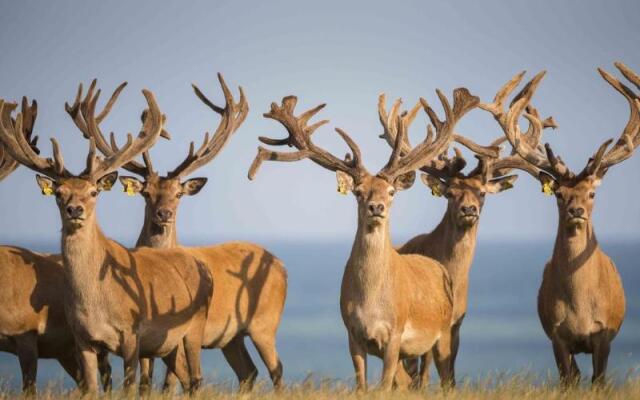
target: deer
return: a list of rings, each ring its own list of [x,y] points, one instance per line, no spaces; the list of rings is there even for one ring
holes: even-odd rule
[[[340,296],[341,315],[348,334],[349,348],[356,375],[356,390],[367,390],[367,354],[383,359],[383,369],[379,388],[386,391],[391,389],[399,360],[418,357],[432,350],[443,389],[455,386],[455,376],[451,359],[451,320],[454,301],[450,277],[445,268],[436,260],[417,254],[400,254],[391,243],[389,228],[389,211],[396,192],[410,188],[415,180],[415,171],[442,152],[448,146],[456,123],[469,111],[478,105],[479,99],[464,88],[457,88],[453,92],[454,101],[453,108],[442,91],[436,90],[446,115],[446,120],[442,122],[425,99],[420,98],[420,104],[430,118],[436,134],[430,124],[426,139],[401,158],[401,152],[408,125],[398,118],[395,122],[399,133],[387,164],[374,176],[363,166],[360,148],[344,130],[336,128],[338,134],[346,143],[351,152],[342,160],[312,142],[311,137],[315,130],[329,121],[324,120],[308,125],[309,120],[326,105],[322,104],[297,116],[293,113],[298,100],[294,95],[283,98],[281,105],[271,103],[271,110],[263,116],[277,121],[284,126],[290,136],[284,139],[258,138],[263,144],[293,146],[298,150],[292,153],[272,151],[261,146],[249,171],[249,179],[254,178],[262,162],[266,160],[288,162],[309,159],[321,167],[336,172],[339,192],[353,192],[358,204],[358,226],[351,252],[344,271]]]
[[[453,309],[451,353],[454,366],[459,348],[461,326],[466,315],[468,298],[469,274],[474,258],[480,216],[487,194],[499,193],[512,188],[518,176],[509,174],[516,167],[527,167],[521,158],[514,154],[500,156],[502,151],[501,145],[507,140],[502,133],[487,146],[481,145],[462,135],[453,133],[453,142],[465,147],[475,154],[477,162],[474,168],[466,174],[463,171],[467,165],[467,161],[457,147],[453,147],[454,153],[453,157],[448,156],[448,148],[439,156],[420,168],[422,181],[430,190],[433,197],[444,197],[447,202],[447,208],[439,224],[429,233],[419,235],[411,239],[397,249],[400,254],[420,254],[438,261],[446,268],[452,281],[455,301]],[[398,133],[394,121],[400,117],[406,124],[411,122],[418,112],[416,106],[408,112],[400,112],[401,99],[396,100],[389,111],[386,110],[386,95],[380,94],[378,104],[378,114],[384,131],[379,137],[385,140],[389,146],[394,147]],[[416,360],[405,359],[404,365],[399,365],[396,384],[403,386],[410,384],[417,389],[421,389],[429,382],[429,365],[432,358],[431,352],[423,356],[421,369],[418,371]],[[556,129],[557,125],[551,116],[543,120],[543,127]],[[402,154],[408,154],[412,147],[406,135],[402,145]],[[539,115],[535,108],[529,104],[528,112]],[[529,139],[534,128],[530,126],[525,137]],[[404,374],[405,366],[410,376]]]
[[[235,101],[222,75],[217,75],[226,103],[224,107],[217,106],[194,84],[193,88],[196,96],[209,108],[222,117],[212,138],[207,132],[201,146],[196,151],[195,144],[191,142],[187,157],[173,170],[162,176],[154,169],[151,157],[148,151],[143,152],[143,163],[133,160],[123,165],[124,169],[139,176],[142,180],[132,176],[123,176],[119,178],[125,192],[129,195],[141,195],[145,202],[145,218],[136,246],[145,246],[155,248],[180,248],[192,254],[207,265],[216,285],[209,309],[202,348],[219,348],[238,378],[241,390],[251,390],[259,372],[249,354],[244,342],[245,335],[251,339],[265,364],[275,387],[282,388],[282,365],[276,349],[276,335],[285,303],[287,287],[287,273],[282,261],[265,249],[252,243],[236,241],[205,247],[183,247],[178,244],[176,222],[178,207],[183,196],[193,196],[199,193],[207,182],[207,178],[193,178],[182,181],[196,170],[213,161],[248,115],[248,104],[241,86],[239,101]],[[91,92],[82,101],[80,93],[72,106],[67,105],[67,110],[85,137],[94,139],[100,152],[107,157],[118,151],[105,137],[97,124],[92,127],[82,121],[79,110],[91,102]],[[141,385],[150,386],[152,377],[153,361],[144,360],[141,372]],[[176,377],[170,373],[165,377],[165,390],[170,390]],[[185,359],[179,355],[178,367],[185,367],[181,361]]]
[[[558,225],[553,253],[545,266],[537,301],[539,319],[546,335],[550,339],[562,386],[576,385],[582,377],[574,355],[582,353],[592,354],[592,386],[597,387],[605,384],[608,358],[612,342],[621,328],[625,314],[625,296],[621,279],[614,263],[598,244],[592,220],[596,191],[607,171],[613,166],[631,157],[640,140],[640,97],[611,74],[598,67],[602,78],[626,99],[630,108],[630,117],[619,138],[610,149],[613,139],[606,140],[598,149],[578,174],[572,172],[547,142],[543,147],[539,142],[543,122],[536,116],[525,111],[545,73],[541,72],[531,79],[505,110],[504,103],[509,94],[520,84],[523,74],[517,75],[505,84],[492,103],[482,103],[480,107],[493,115],[516,154],[529,165],[524,170],[541,183],[543,194],[555,195],[558,211]],[[616,61],[615,66],[630,82],[640,89],[640,77],[624,64]],[[530,141],[522,137],[518,123],[521,116],[527,119],[536,133]]]
[[[91,138],[84,171],[75,175],[65,167],[61,149],[56,140],[52,137],[53,158],[43,158],[27,145],[23,131],[23,114],[18,114],[13,125],[4,117],[0,124],[0,138],[10,155],[19,163],[36,172],[36,181],[44,195],[55,195],[62,222],[61,244],[64,275],[63,289],[65,314],[76,341],[83,379],[81,388],[87,393],[97,393],[97,354],[106,351],[122,356],[124,363],[124,387],[128,391],[135,382],[139,357],[163,357],[168,366],[177,373],[175,362],[178,347],[183,347],[187,359],[189,374],[178,377],[191,392],[198,390],[202,381],[200,366],[200,347],[213,286],[212,278],[204,264],[180,249],[155,249],[143,248],[130,250],[110,239],[102,232],[97,221],[95,210],[98,195],[112,187],[118,176],[118,168],[153,145],[163,131],[163,118],[153,93],[145,89],[143,93],[149,107],[140,134],[135,139],[129,134],[125,145],[110,157],[101,158],[97,154],[95,142]],[[84,120],[94,128],[97,123],[94,109],[100,95],[96,95],[86,109],[82,110]],[[4,111],[5,102],[0,98],[0,115],[11,115]]]
[[[60,256],[37,253],[30,250],[14,246],[0,246],[0,302],[6,306],[0,316],[0,350],[17,355],[22,373],[22,389],[25,394],[35,394],[38,362],[39,358],[55,358],[75,382],[79,384],[82,378],[76,355],[74,338],[65,316],[63,299],[60,295],[64,289],[64,273]],[[24,143],[38,153],[38,136],[32,136],[37,114],[37,103],[34,99],[30,104],[23,96],[21,107],[23,125]],[[18,168],[20,164],[11,155],[0,143],[0,182]],[[111,391],[111,370],[107,353],[99,353],[98,358],[102,385],[105,392]],[[14,103],[6,103],[1,116],[3,123],[15,125],[15,121],[11,119],[11,113],[18,105]]]

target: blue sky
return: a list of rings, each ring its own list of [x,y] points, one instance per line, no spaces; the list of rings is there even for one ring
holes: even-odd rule
[[[157,144],[152,153],[157,169],[172,169],[186,154],[189,140],[201,141],[203,132],[215,130],[217,118],[193,94],[190,84],[195,81],[211,98],[222,101],[214,73],[222,72],[231,86],[243,85],[252,111],[220,157],[193,175],[209,177],[209,183],[197,197],[183,199],[179,213],[179,235],[184,243],[237,239],[351,239],[356,229],[355,199],[337,195],[334,175],[307,161],[291,164],[265,163],[255,182],[248,181],[245,174],[255,154],[258,135],[285,136],[282,127],[262,117],[271,102],[293,93],[299,97],[299,111],[326,101],[328,107],[318,116],[332,121],[314,136],[316,142],[341,155],[345,150],[332,128],[343,127],[359,143],[369,170],[378,170],[387,159],[390,150],[377,136],[381,131],[376,112],[377,94],[385,91],[389,99],[401,97],[410,105],[421,95],[437,105],[436,87],[450,94],[454,87],[464,86],[488,102],[503,83],[520,70],[549,71],[536,96],[536,104],[544,115],[554,115],[560,127],[546,137],[572,168],[581,169],[586,159],[606,138],[618,136],[628,118],[628,105],[596,73],[598,65],[613,71],[613,62],[619,59],[640,73],[640,52],[637,45],[640,5],[637,1],[485,2],[374,1],[350,2],[328,0],[321,2],[280,1],[258,2],[225,1],[157,2],[148,1],[74,2],[1,2],[0,7],[0,45],[5,54],[0,59],[0,97],[14,101],[25,95],[39,100],[40,112],[36,127],[45,154],[49,154],[48,138],[55,135],[61,143],[67,164],[73,170],[82,169],[87,146],[63,109],[64,101],[72,101],[78,83],[98,78],[100,87],[109,92],[125,79],[129,84],[103,127],[123,138],[126,132],[139,130],[138,116],[144,105],[141,88],[154,90],[174,140]],[[481,239],[552,239],[556,229],[555,201],[541,195],[537,183],[522,173],[514,190],[488,198],[481,220]],[[55,241],[58,237],[60,224],[54,200],[40,195],[32,172],[22,168],[0,184],[1,242],[19,244],[27,240]],[[601,237],[636,239],[640,214],[636,199],[640,177],[640,157],[636,156],[610,171],[599,191],[595,215],[596,230]],[[433,198],[419,181],[411,190],[398,196],[393,208],[392,230],[396,242],[433,228],[445,210],[444,200]],[[100,224],[108,235],[133,245],[142,223],[143,199],[128,197],[118,190],[102,195],[99,201]],[[473,111],[459,126],[459,131],[484,144],[499,134],[492,119],[482,111]],[[424,134],[425,118],[420,119],[411,133],[414,141]]]

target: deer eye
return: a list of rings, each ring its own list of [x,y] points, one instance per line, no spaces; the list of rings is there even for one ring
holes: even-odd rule
[[[589,194],[589,198],[593,199],[595,196],[595,192],[590,192]]]
[[[89,194],[93,197],[97,197],[98,193],[98,192],[94,190],[95,191],[93,191]]]
[[[358,188],[357,188],[353,190],[354,195],[358,197],[361,197],[363,193],[362,189]]]
[[[179,200],[182,196],[183,198],[184,193],[181,192],[176,195],[176,196]]]
[[[479,195],[482,197],[485,197],[486,193],[485,191],[480,191]]]
[[[393,188],[392,190],[390,190],[389,194],[390,196],[394,196],[396,192]]]

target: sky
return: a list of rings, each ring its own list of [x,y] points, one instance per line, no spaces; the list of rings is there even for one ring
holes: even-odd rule
[[[595,72],[598,66],[614,72],[613,62],[620,60],[640,73],[639,29],[640,3],[634,1],[497,2],[368,1],[352,2],[327,0],[320,2],[280,1],[258,2],[226,1],[157,2],[153,1],[0,2],[0,97],[12,102],[24,95],[39,100],[39,114],[36,126],[44,155],[51,154],[48,137],[59,139],[67,166],[73,171],[83,170],[87,146],[63,108],[65,101],[72,101],[78,84],[97,77],[100,88],[109,93],[122,81],[130,82],[102,127],[123,140],[127,132],[137,132],[144,103],[141,88],[154,91],[174,139],[158,143],[151,152],[155,166],[162,171],[170,170],[185,157],[189,141],[201,141],[205,131],[214,131],[219,119],[195,97],[189,84],[195,83],[216,102],[223,103],[215,72],[222,72],[231,87],[244,86],[251,113],[220,155],[193,175],[210,178],[200,195],[182,200],[178,221],[179,239],[186,244],[236,239],[249,240],[271,239],[286,240],[352,239],[356,226],[356,201],[337,194],[334,174],[308,161],[286,164],[265,162],[255,181],[247,180],[247,170],[256,152],[258,136],[285,137],[284,129],[276,122],[262,117],[271,103],[291,94],[299,96],[299,112],[321,103],[329,104],[316,118],[332,120],[314,135],[315,142],[341,156],[346,148],[332,129],[343,127],[360,146],[368,169],[376,173],[388,159],[390,149],[377,137],[381,132],[376,109],[378,93],[385,92],[389,100],[401,97],[409,107],[421,96],[439,107],[434,89],[439,88],[450,96],[454,88],[464,86],[484,101],[490,101],[500,86],[520,70],[528,70],[528,77],[543,69],[548,72],[534,99],[543,116],[553,115],[560,128],[544,135],[571,168],[578,170],[605,139],[618,136],[628,119],[628,103]],[[514,189],[488,198],[481,219],[480,240],[553,240],[557,219],[554,199],[542,196],[537,181],[521,173]],[[59,238],[60,220],[53,198],[40,196],[32,171],[22,167],[0,184],[0,242],[15,244],[53,242]],[[611,169],[598,192],[594,219],[597,235],[609,239],[638,240],[640,157],[636,156]],[[418,179],[413,188],[398,195],[392,210],[392,238],[397,243],[436,227],[446,207],[445,200],[433,197]],[[127,196],[118,188],[99,197],[99,222],[107,235],[133,246],[142,224],[144,200]],[[501,133],[488,113],[475,109],[458,126],[458,131],[485,145]],[[423,137],[427,118],[421,114],[410,133],[414,143]]]

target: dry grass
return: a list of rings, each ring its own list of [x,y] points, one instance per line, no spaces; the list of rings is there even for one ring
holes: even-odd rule
[[[443,393],[433,385],[425,392],[412,392],[398,391],[386,393],[373,390],[366,393],[353,393],[352,385],[339,381],[323,381],[319,382],[311,380],[290,385],[280,393],[274,393],[266,382],[259,385],[252,393],[240,394],[230,389],[230,385],[208,386],[190,399],[228,399],[247,400],[251,399],[272,400],[288,400],[307,399],[322,400],[345,399],[361,400],[366,399],[395,399],[408,400],[428,398],[433,399],[467,399],[471,400],[486,399],[516,399],[520,400],[533,399],[578,399],[582,400],[603,399],[640,399],[640,379],[634,378],[619,384],[612,385],[596,390],[591,389],[589,384],[583,383],[580,387],[569,390],[563,390],[554,383],[552,379],[542,382],[535,376],[526,374],[513,377],[499,376],[485,379],[480,383],[461,383],[454,392]],[[81,397],[77,391],[62,390],[58,383],[39,393],[38,398],[46,400],[67,400]],[[114,391],[107,399],[114,400],[137,398],[122,391]],[[189,397],[164,395],[154,391],[147,399],[154,400]],[[3,390],[0,394],[0,400],[16,398],[17,392]]]

